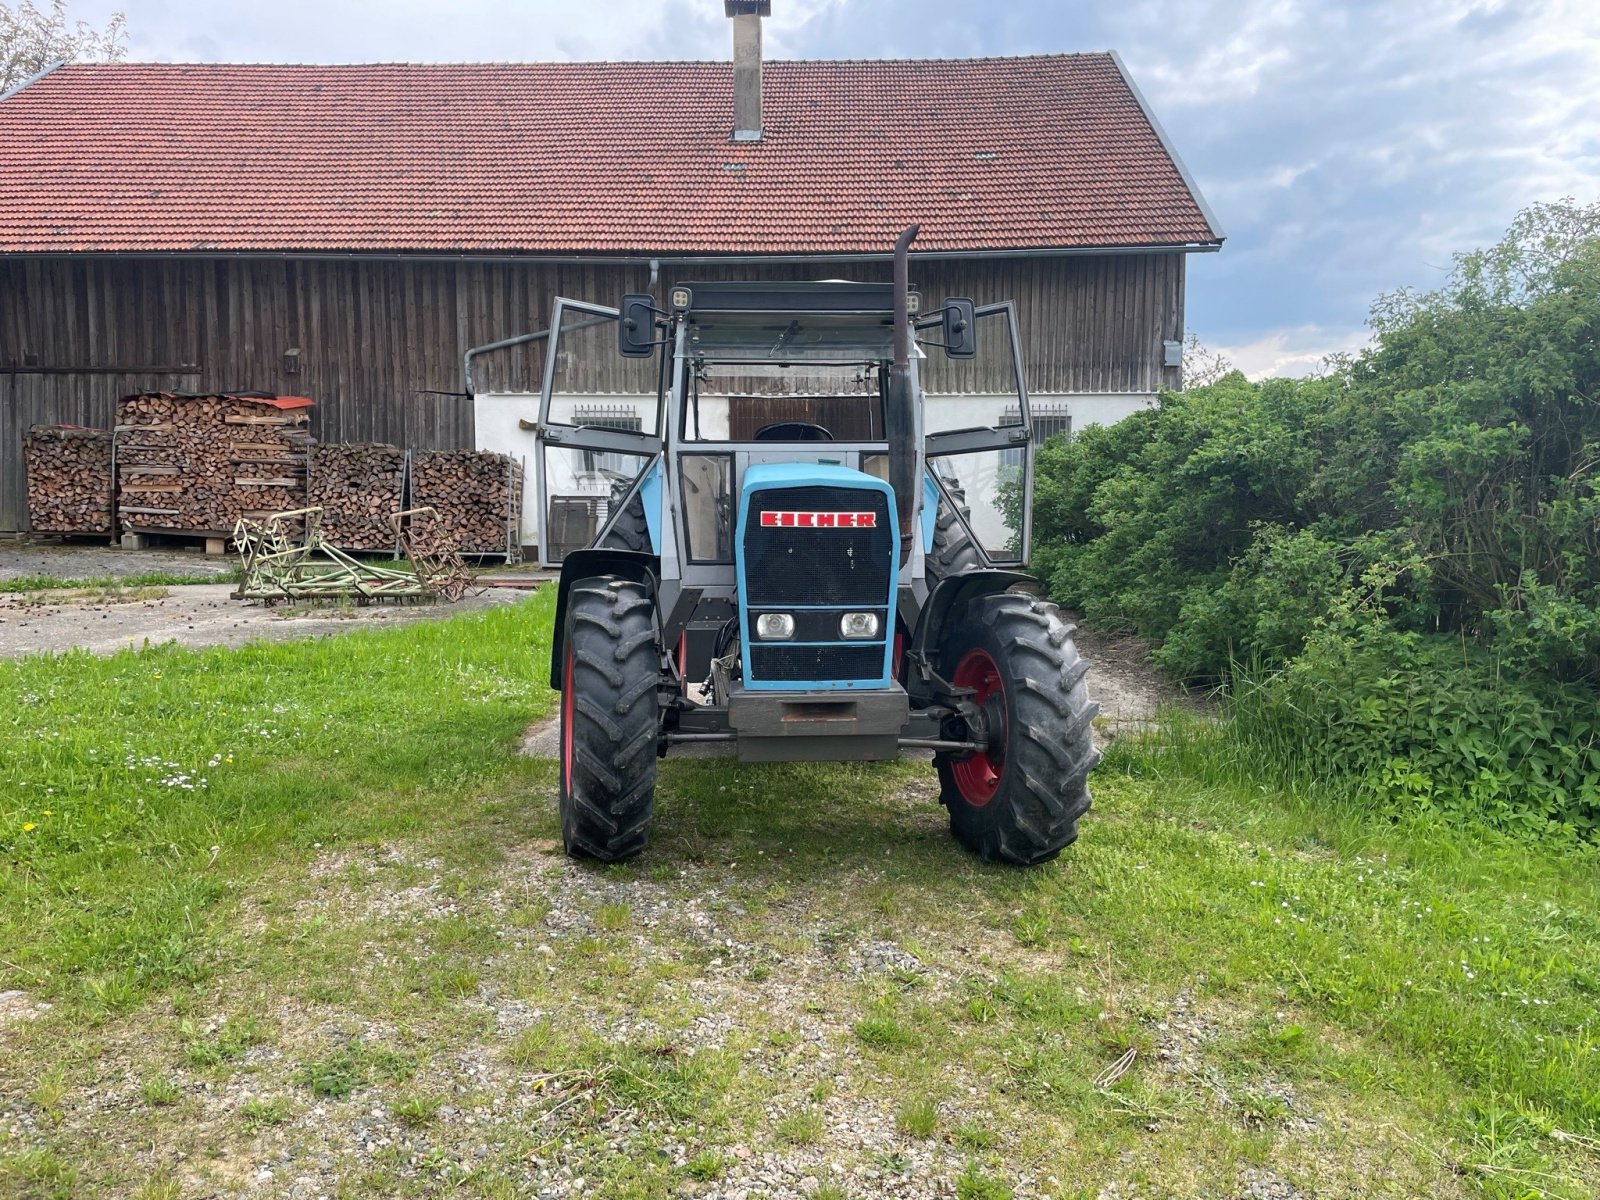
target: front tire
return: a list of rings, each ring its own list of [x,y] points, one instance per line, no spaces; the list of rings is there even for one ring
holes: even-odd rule
[[[970,602],[939,650],[939,673],[958,687],[971,689],[991,736],[987,751],[963,755],[941,754],[934,758],[953,834],[968,850],[989,861],[1030,865],[1050,860],[1076,839],[1078,820],[1091,806],[1087,777],[1100,757],[1092,742],[1092,722],[1099,706],[1090,700],[1083,681],[1088,665],[1078,654],[1070,637],[1074,627],[1064,622],[1054,604],[1011,592],[982,596]]]
[[[568,854],[611,863],[644,850],[653,809],[659,712],[656,690],[660,671],[654,600],[640,583],[612,576],[577,580],[569,591],[560,718],[561,752],[560,811],[564,846]]]

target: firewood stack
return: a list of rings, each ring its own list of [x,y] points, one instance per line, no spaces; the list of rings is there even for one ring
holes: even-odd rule
[[[111,434],[104,430],[73,426],[34,426],[24,438],[29,520],[33,532],[69,535],[110,534],[112,530],[113,471]]]
[[[305,507],[310,401],[302,398],[146,393],[125,397],[117,403],[115,431],[118,473],[118,512],[125,529],[225,534],[241,516],[261,519],[270,513]]]
[[[331,545],[347,550],[393,551],[398,540],[390,515],[404,508],[406,452],[392,445],[373,443],[321,443],[312,448],[308,488],[307,506],[323,508],[321,531]]]
[[[411,506],[436,508],[443,528],[455,541],[459,553],[469,555],[506,555],[509,561],[518,556],[522,498],[522,467],[516,459],[495,452],[456,451],[420,451],[413,454],[411,476]]]

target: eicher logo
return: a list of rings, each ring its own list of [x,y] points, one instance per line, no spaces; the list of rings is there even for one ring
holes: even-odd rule
[[[867,528],[876,526],[876,513],[871,511],[860,512],[772,511],[762,511],[760,515],[760,526],[765,527],[815,528]]]

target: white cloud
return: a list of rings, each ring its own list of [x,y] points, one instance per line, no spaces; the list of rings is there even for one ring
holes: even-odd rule
[[[731,33],[721,4],[712,0],[647,0],[625,5],[564,0],[454,0],[448,5],[429,0],[285,0],[267,6],[236,0],[79,0],[71,5],[71,14],[101,25],[117,10],[126,13],[132,58],[151,61],[319,62],[426,61],[539,61],[585,59],[724,58],[731,56]],[[783,56],[812,23],[844,7],[848,0],[780,0],[765,27],[768,54]]]
[[[1303,377],[1317,373],[1330,355],[1355,352],[1369,344],[1372,335],[1366,330],[1333,330],[1314,325],[1304,325],[1295,328],[1279,329],[1248,341],[1232,345],[1215,345],[1208,348],[1227,359],[1250,379],[1257,380],[1274,377]]]

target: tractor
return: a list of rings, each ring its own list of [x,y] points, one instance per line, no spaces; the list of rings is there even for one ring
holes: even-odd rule
[[[1027,573],[1033,458],[1029,406],[1012,306],[952,298],[926,309],[908,283],[912,226],[895,243],[893,282],[683,282],[667,288],[665,308],[650,294],[625,295],[617,308],[558,298],[545,363],[536,452],[542,562],[560,568],[550,682],[559,692],[559,807],[566,852],[608,862],[638,854],[648,843],[659,757],[684,744],[731,742],[741,762],[887,760],[930,751],[955,839],[983,860],[1026,865],[1050,860],[1075,839],[1096,760],[1085,671],[1066,622]],[[567,519],[579,481],[589,489],[590,530],[562,547],[557,526]],[[595,396],[640,398],[637,404],[596,405]]]

